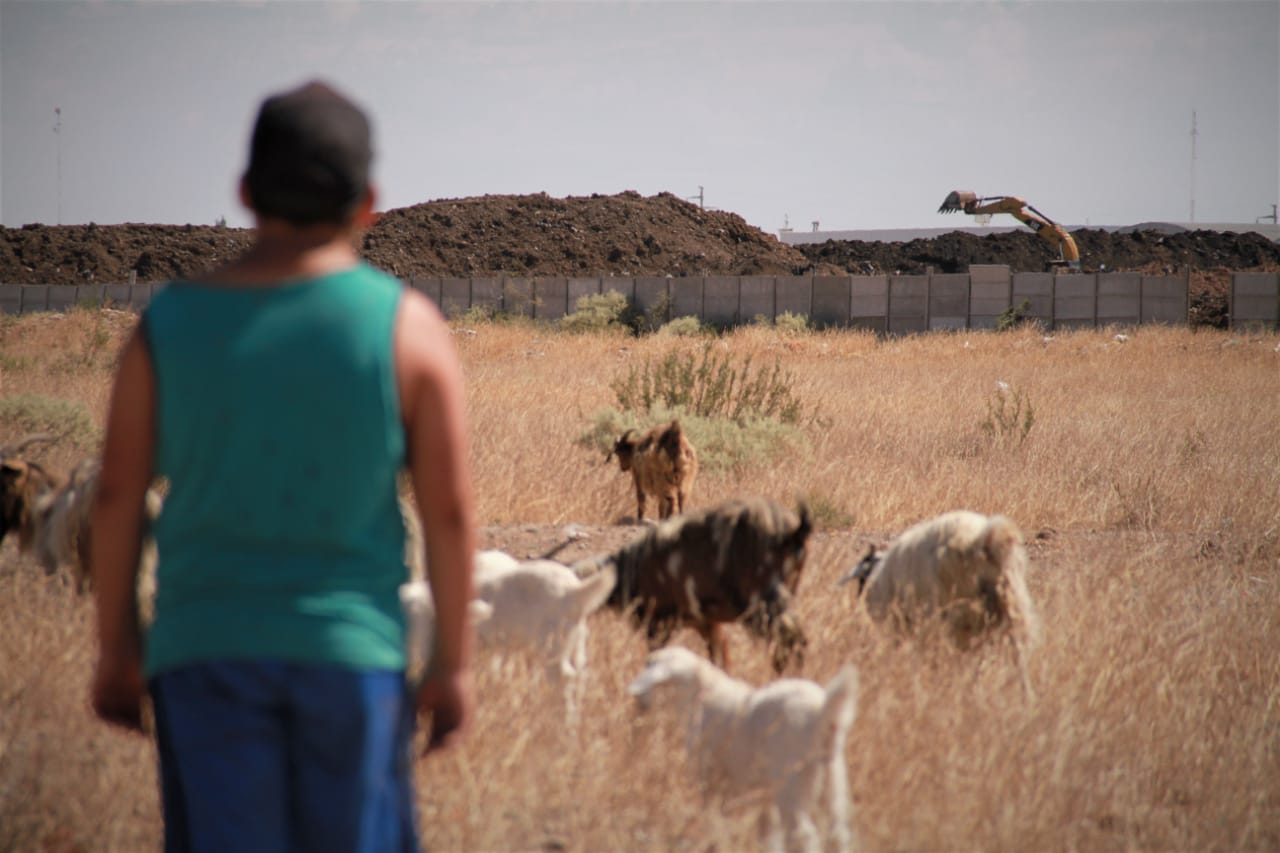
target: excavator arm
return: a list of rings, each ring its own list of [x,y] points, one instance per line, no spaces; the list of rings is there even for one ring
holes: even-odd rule
[[[1060,263],[1077,270],[1081,266],[1079,250],[1072,236],[1061,226],[1020,198],[1011,196],[978,197],[975,193],[964,191],[952,191],[938,209],[939,213],[963,212],[972,215],[1003,213],[1011,215],[1036,232],[1040,237],[1058,248],[1060,255]]]

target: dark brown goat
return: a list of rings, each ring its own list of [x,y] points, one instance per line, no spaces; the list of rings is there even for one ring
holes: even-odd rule
[[[728,659],[722,628],[726,623],[742,622],[752,633],[773,645],[772,664],[780,674],[794,656],[800,664],[807,640],[789,608],[804,567],[813,520],[805,502],[800,502],[798,515],[767,498],[734,499],[703,510],[669,519],[618,551],[599,560],[615,565],[618,580],[607,605],[622,610],[633,608],[637,622],[646,627],[651,649],[667,644],[677,627],[694,627],[706,641],[710,659],[727,671]]]
[[[672,420],[669,424],[655,427],[641,434],[630,428],[616,442],[610,455],[616,455],[622,472],[631,471],[637,499],[637,522],[643,521],[647,496],[651,494],[657,499],[659,519],[664,519],[684,511],[698,471],[698,463],[695,449],[684,433],[678,420]]]
[[[20,552],[29,553],[50,576],[61,569],[70,569],[77,591],[83,593],[90,589],[89,556],[91,535],[90,516],[101,467],[96,457],[83,460],[64,478],[55,476],[33,461],[22,457],[22,451],[32,444],[49,438],[41,436],[26,441],[14,448],[0,448],[0,543],[10,531],[16,533]],[[148,589],[154,585],[154,543],[149,534],[144,543],[139,583]],[[146,511],[149,525],[158,517],[161,499],[156,489],[149,489],[146,498]]]

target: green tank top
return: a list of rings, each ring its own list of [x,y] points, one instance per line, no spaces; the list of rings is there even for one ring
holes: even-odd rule
[[[154,296],[144,318],[157,385],[156,473],[168,479],[169,490],[155,531],[159,555],[156,616],[146,642],[146,672],[150,675],[190,663],[234,659],[274,659],[366,669],[403,668],[403,620],[397,588],[404,579],[404,529],[397,502],[397,475],[404,463],[404,442],[393,355],[393,328],[402,288],[400,281],[363,264],[350,270],[269,288],[226,288],[176,281]]]

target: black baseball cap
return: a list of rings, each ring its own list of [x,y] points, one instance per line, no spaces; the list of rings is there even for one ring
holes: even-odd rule
[[[347,223],[368,191],[372,156],[370,123],[362,109],[325,82],[313,81],[293,90],[268,97],[261,105],[253,130],[245,181],[251,206],[260,216],[282,219],[294,224]]]

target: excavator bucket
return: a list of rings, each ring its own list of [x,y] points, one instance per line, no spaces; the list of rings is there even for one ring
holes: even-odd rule
[[[964,210],[965,206],[977,200],[976,193],[969,191],[952,191],[944,200],[938,211],[940,213],[947,213],[958,212]]]

